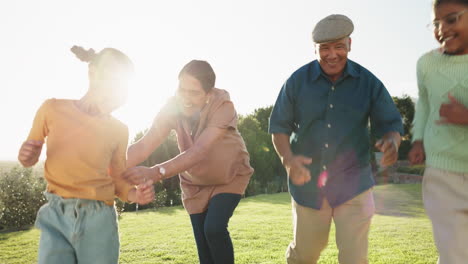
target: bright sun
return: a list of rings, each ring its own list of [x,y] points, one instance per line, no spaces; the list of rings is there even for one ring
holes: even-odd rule
[[[121,107],[114,112],[114,116],[126,124],[129,128],[130,140],[132,140],[136,133],[140,132],[151,126],[153,119],[169,97],[173,94],[173,90],[169,89],[161,89],[161,87],[167,87],[167,85],[161,86],[161,84],[156,85],[154,81],[145,77],[144,75],[137,75],[132,82],[130,87],[126,104]]]

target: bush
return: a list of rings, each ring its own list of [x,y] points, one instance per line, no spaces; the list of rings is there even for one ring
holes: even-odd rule
[[[261,183],[254,178],[251,178],[251,179],[245,191],[245,197],[248,197],[256,195],[262,193],[258,190],[262,189],[262,187]]]
[[[45,190],[46,184],[44,179],[34,174],[31,168],[14,167],[8,171],[2,171],[0,175],[0,229],[4,229],[17,228],[34,223],[38,209],[46,202],[43,192]]]

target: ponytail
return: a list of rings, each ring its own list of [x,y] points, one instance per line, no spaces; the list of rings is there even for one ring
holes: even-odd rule
[[[95,59],[96,57],[96,52],[91,48],[87,50],[80,46],[76,46],[76,45],[69,50],[75,54],[77,58],[84,62],[88,62],[89,63]]]

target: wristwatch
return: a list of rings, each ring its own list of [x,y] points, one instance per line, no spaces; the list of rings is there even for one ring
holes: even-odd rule
[[[161,180],[163,180],[166,174],[166,171],[164,167],[158,165],[158,167],[157,165],[158,171],[161,175]]]

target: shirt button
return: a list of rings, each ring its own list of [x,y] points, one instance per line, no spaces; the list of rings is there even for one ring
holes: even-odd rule
[[[324,164],[322,168],[324,169],[322,170],[324,170],[328,169],[327,168]]]
[[[330,128],[331,128],[331,124],[327,124],[327,127]]]
[[[333,86],[331,88],[333,92],[335,89],[335,87]]]
[[[333,104],[330,104],[329,107],[332,108],[333,108]]]
[[[325,144],[325,148],[328,148],[329,145],[326,143]]]

